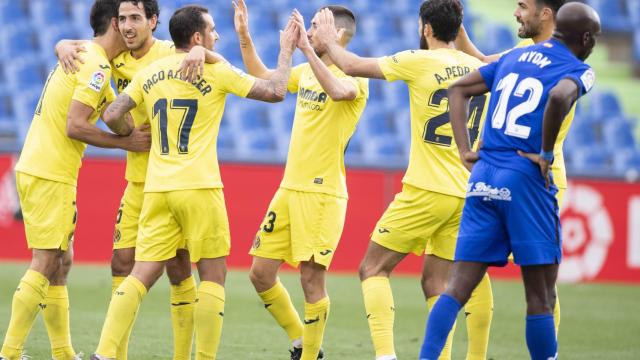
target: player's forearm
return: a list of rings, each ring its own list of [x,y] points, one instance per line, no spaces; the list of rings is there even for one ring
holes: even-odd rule
[[[113,134],[111,134],[101,130],[95,126],[90,124],[85,120],[78,120],[77,123],[81,123],[84,122],[84,125],[71,125],[67,127],[67,134],[69,138],[80,141],[93,146],[104,148],[123,148],[125,144],[125,137]]]
[[[461,155],[471,150],[471,146],[469,136],[466,119],[468,119],[468,107],[470,96],[464,94],[461,87],[451,87],[448,92],[450,112],[449,110],[450,121],[456,144],[457,144],[458,150]]]
[[[281,101],[285,98],[287,90],[287,86],[290,75],[291,69],[292,56],[292,52],[285,50],[281,50],[279,54],[278,60],[278,64],[277,68],[271,77],[269,81],[271,85],[274,96],[274,101]]]
[[[205,63],[210,64],[214,64],[221,61],[224,61],[224,58],[219,54],[213,51],[206,49],[205,50]]]
[[[378,64],[378,60],[374,58],[364,58],[348,51],[337,43],[332,43],[327,46],[327,52],[333,62],[346,74],[350,76],[371,78],[380,79],[384,79],[384,76]]]
[[[249,34],[239,36],[240,49],[243,62],[248,73],[258,78],[269,80],[273,75],[274,71],[267,68],[262,61],[257,52],[253,42]]]
[[[323,89],[333,101],[352,100],[355,96],[354,91],[349,91],[321,60],[312,48],[304,48],[303,53],[307,58],[310,66]]]
[[[455,40],[455,45],[456,49],[461,51],[469,55],[477,58],[482,61],[487,62],[485,61],[487,57],[475,46],[469,37],[464,26],[461,26],[458,35]]]
[[[83,44],[87,40],[77,40],[63,39],[59,41],[58,41],[54,47],[54,53],[58,58],[59,56],[59,52],[62,48],[67,47],[73,47],[78,46]]]

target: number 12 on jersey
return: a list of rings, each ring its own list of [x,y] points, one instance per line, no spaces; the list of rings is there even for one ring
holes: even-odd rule
[[[500,80],[496,88],[497,92],[500,92],[500,98],[491,119],[493,128],[498,129],[502,129],[506,120],[506,124],[505,134],[515,137],[525,139],[529,137],[531,131],[531,127],[524,125],[516,124],[519,118],[536,110],[542,98],[544,88],[542,83],[537,79],[530,77],[524,79],[517,84],[520,75],[515,73],[510,73]],[[528,97],[521,103],[509,110],[508,109],[508,103],[512,96],[520,98],[524,98],[528,92]]]
[[[188,154],[189,137],[198,109],[198,100],[194,99],[172,99],[168,108],[168,101],[165,97],[156,101],[153,108],[153,118],[158,117],[160,138],[160,149],[162,155],[169,155],[168,130],[168,110],[182,110],[183,112],[180,124],[178,129],[179,133],[177,144],[179,154]]]

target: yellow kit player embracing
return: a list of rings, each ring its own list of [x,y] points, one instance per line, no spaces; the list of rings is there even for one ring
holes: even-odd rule
[[[11,318],[0,354],[0,359],[16,360],[21,358],[25,342],[36,316],[41,309],[52,347],[52,357],[56,360],[77,359],[76,354],[71,344],[69,326],[69,301],[66,283],[72,259],[72,246],[77,217],[76,208],[76,186],[81,160],[87,143],[96,146],[110,148],[120,148],[132,151],[145,151],[149,150],[150,134],[137,129],[128,136],[120,136],[103,132],[94,125],[107,104],[116,97],[109,84],[111,69],[109,61],[124,49],[124,44],[117,30],[117,0],[97,0],[91,8],[90,21],[96,37],[86,45],[85,63],[80,66],[77,74],[65,74],[58,63],[52,71],[45,85],[34,115],[20,158],[16,166],[16,181],[24,218],[28,246],[32,251],[32,262],[13,296]]]
[[[175,53],[174,42],[155,39],[153,33],[158,26],[159,8],[157,0],[120,0],[118,14],[119,29],[128,50],[121,53],[112,60],[113,79],[119,93],[123,91],[137,73],[155,61]],[[127,185],[117,212],[115,230],[113,236],[113,251],[111,263],[112,279],[112,293],[133,269],[139,218],[143,200],[143,191],[149,155],[147,152],[127,152],[126,178]],[[187,250],[181,249],[176,257],[167,262],[167,274],[171,284],[170,291],[170,304],[173,333],[174,360],[185,360],[191,358],[193,331],[193,311],[196,295],[196,284],[191,272],[191,266]],[[84,45],[82,41],[63,41],[56,48],[56,53],[60,56],[62,64],[70,64],[69,71],[74,72],[75,60]],[[212,52],[198,46],[193,49],[185,59],[185,65],[189,64],[189,59],[194,59],[196,68],[201,66],[206,59],[211,62],[216,59]],[[135,125],[147,124],[149,121],[143,107],[132,109],[131,114]],[[117,358],[123,360],[127,360],[128,340],[131,334],[127,334],[121,343]]]
[[[294,68],[288,81],[288,91],[297,94],[297,103],[284,177],[280,186],[270,204],[250,252],[254,257],[250,273],[250,279],[268,311],[285,331],[292,342],[291,359],[316,360],[324,357],[321,347],[330,306],[325,284],[325,277],[342,233],[346,212],[347,196],[344,152],[365,107],[368,96],[368,82],[364,79],[347,76],[332,63],[326,54],[318,51],[315,42],[316,17],[312,20],[311,27],[307,33],[301,14],[294,10],[293,17],[300,35],[297,45],[309,61]],[[242,56],[249,73],[260,78],[273,78],[273,71],[265,67],[255,51],[248,29],[248,12],[244,1],[240,0],[235,6],[235,25],[240,41]],[[286,289],[278,279],[278,271],[284,262],[296,267],[300,265],[301,282],[305,298],[303,325]],[[339,46],[346,46],[354,35],[356,30],[355,17],[348,8],[330,5],[327,9],[336,16],[336,27],[341,34]]]
[[[267,101],[282,101],[286,91],[286,80],[289,76],[291,59],[297,37],[292,23],[285,29],[281,38],[281,50],[276,73],[270,81],[258,80],[237,70],[224,61],[204,67],[202,76],[192,81],[185,81],[179,69],[188,51],[197,45],[212,49],[218,37],[213,20],[206,8],[194,5],[178,9],[170,19],[169,29],[178,53],[159,60],[136,74],[127,88],[107,110],[103,118],[115,129],[125,129],[129,126],[123,117],[130,110],[140,106],[151,121],[152,145],[146,179],[136,247],[135,264],[131,273],[114,292],[102,331],[98,348],[92,359],[115,359],[124,335],[131,331],[141,300],[162,273],[166,262],[175,257],[179,248],[187,248],[192,262],[196,262],[201,281],[194,311],[194,322],[196,341],[196,360],[215,360],[223,322],[225,296],[224,285],[226,270],[225,260],[231,248],[228,222],[217,159],[216,141],[227,93]]]
[[[349,75],[405,82],[409,87],[411,122],[411,146],[409,164],[403,182],[403,189],[395,198],[378,222],[371,236],[371,242],[359,269],[366,311],[377,360],[396,360],[393,335],[394,304],[389,277],[394,268],[410,253],[425,255],[422,283],[423,292],[430,309],[446,287],[452,265],[469,173],[461,164],[449,121],[447,89],[454,81],[481,66],[482,62],[455,49],[453,43],[462,21],[462,6],[458,0],[429,0],[422,3],[419,13],[420,50],[411,50],[380,58],[362,58],[343,49],[336,41],[337,37],[330,12],[323,12],[318,33],[318,40],[334,62]],[[485,359],[493,304],[489,279],[485,277],[466,306],[469,341],[467,359]],[[485,116],[486,96],[480,96],[471,101],[468,125],[475,145]],[[451,335],[441,358],[451,359]]]

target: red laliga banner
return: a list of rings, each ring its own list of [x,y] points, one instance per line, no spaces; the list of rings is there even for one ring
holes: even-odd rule
[[[560,281],[611,281],[640,283],[640,184],[627,184],[622,182],[575,180],[570,183],[562,213],[564,256],[559,275]],[[121,196],[126,184],[124,180],[124,161],[120,159],[104,159],[88,158],[83,161],[78,187],[78,222],[74,248],[76,262],[108,263],[111,254],[114,224]],[[229,266],[247,268],[252,258],[247,254],[269,203],[278,187],[283,171],[283,166],[271,165],[222,164],[221,168],[232,239],[232,253],[228,260]],[[348,173],[349,202],[344,232],[332,265],[332,271],[355,272],[366,250],[370,233],[396,192],[400,192],[402,173],[397,171],[350,169]],[[14,216],[20,210],[15,185],[12,156],[0,155],[0,259],[29,260],[30,254],[26,247],[23,223]],[[419,274],[422,268],[422,259],[410,254],[395,272]],[[516,277],[520,274],[514,265],[490,270],[495,277]]]

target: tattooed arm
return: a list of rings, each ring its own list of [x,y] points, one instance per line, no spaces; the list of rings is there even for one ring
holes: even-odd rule
[[[123,93],[118,96],[114,102],[109,105],[102,115],[102,118],[106,125],[116,134],[125,136],[130,134],[133,131],[134,125],[131,117],[124,116],[131,110],[136,107],[136,103],[125,93]]]

